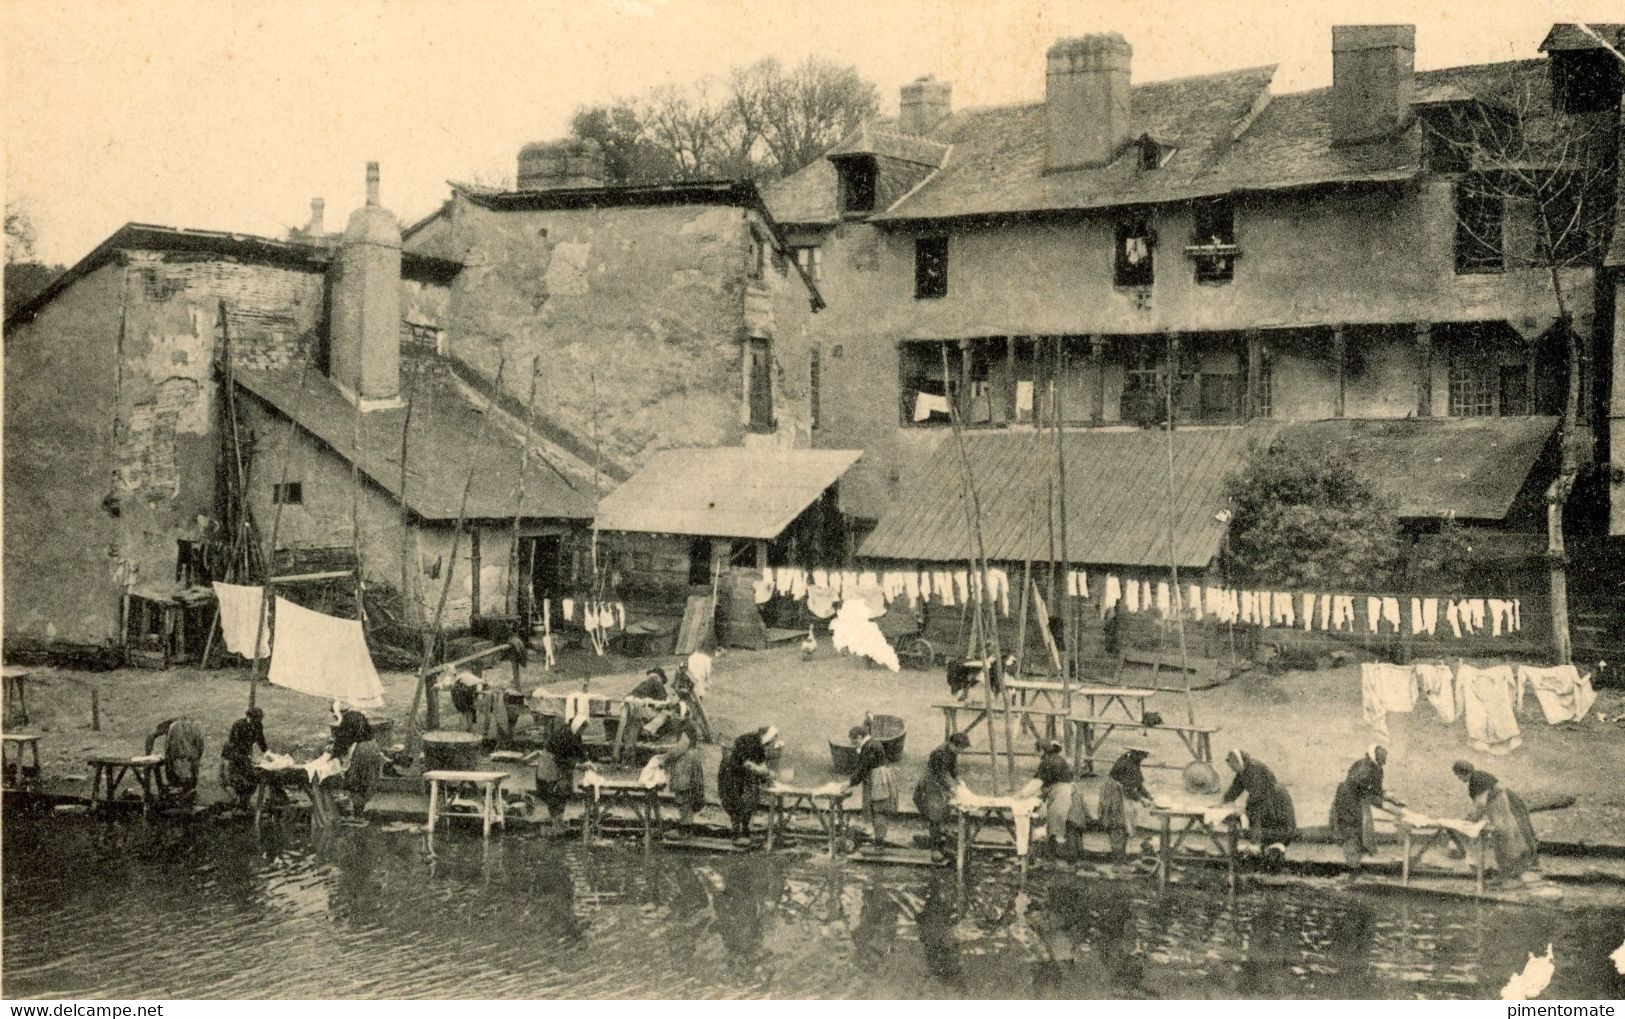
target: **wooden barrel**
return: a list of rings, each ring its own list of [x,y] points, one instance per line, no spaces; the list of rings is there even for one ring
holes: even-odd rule
[[[424,770],[456,770],[460,771],[477,770],[480,760],[480,742],[477,736],[468,732],[439,730],[423,733]]]

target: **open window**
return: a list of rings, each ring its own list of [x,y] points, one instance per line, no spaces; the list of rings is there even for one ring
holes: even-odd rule
[[[948,259],[949,255],[948,240],[946,236],[918,238],[915,243],[915,299],[933,299],[945,296],[948,289]]]
[[[957,344],[935,341],[902,343],[899,347],[900,389],[900,423],[907,426],[945,425],[950,423],[950,400],[957,396],[962,359]],[[944,353],[947,360],[947,377],[944,376]]]
[[[798,265],[809,279],[815,283],[820,282],[822,278],[821,271],[821,246],[799,246],[792,248],[792,252]]]
[[[1236,244],[1234,204],[1227,196],[1196,201],[1193,206],[1193,233],[1190,245],[1186,249],[1186,254],[1194,260],[1196,282],[1216,284],[1228,283],[1233,279],[1235,262],[1240,250]]]
[[[1135,218],[1118,224],[1116,231],[1114,284],[1120,287],[1149,287],[1153,282],[1154,234],[1145,218]]]
[[[302,482],[287,482],[273,484],[272,499],[273,504],[288,505],[302,505]]]

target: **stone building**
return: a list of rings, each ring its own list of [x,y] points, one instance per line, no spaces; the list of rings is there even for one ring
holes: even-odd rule
[[[1132,48],[1117,34],[1058,40],[1048,51],[1044,100],[1019,106],[953,110],[950,84],[926,78],[902,87],[899,117],[872,121],[812,165],[769,190],[770,206],[830,303],[810,356],[822,381],[815,445],[865,451],[842,489],[842,508],[873,531],[860,550],[871,559],[960,559],[965,553],[963,526],[931,503],[959,489],[946,408],[954,398],[979,448],[1018,475],[983,478],[988,490],[1029,489],[1015,445],[1032,443],[1034,417],[1063,420],[1076,495],[1070,506],[1074,560],[1119,566],[1166,567],[1168,513],[1189,543],[1183,566],[1204,568],[1218,550],[1224,527],[1200,526],[1224,505],[1214,485],[1148,486],[1166,467],[1159,425],[1172,409],[1200,477],[1233,464],[1246,441],[1196,433],[1247,430],[1332,439],[1352,450],[1421,530],[1449,516],[1491,529],[1541,531],[1541,492],[1552,477],[1567,361],[1565,328],[1577,333],[1585,362],[1578,436],[1592,455],[1606,458],[1611,354],[1613,300],[1595,286],[1601,256],[1561,268],[1563,310],[1525,208],[1475,194],[1448,131],[1462,110],[1508,110],[1517,96],[1534,97],[1532,133],[1595,108],[1617,148],[1619,76],[1566,73],[1554,57],[1417,73],[1411,26],[1346,26],[1333,30],[1334,85],[1298,94],[1271,94],[1272,66],[1148,84],[1132,82]],[[1106,503],[1140,508],[1127,520],[1087,509]],[[1447,454],[1451,470],[1419,470],[1422,454]],[[1570,514],[1577,533],[1604,526],[1582,509]],[[1015,558],[1035,549],[1020,541],[1006,549]],[[1089,464],[1110,462],[1111,474],[1089,474]]]
[[[521,610],[536,598],[568,596],[590,556],[587,532],[597,501],[659,447],[810,443],[807,378],[782,369],[775,351],[801,351],[818,295],[793,264],[752,186],[721,183],[664,188],[543,187],[586,182],[548,169],[546,145],[522,156],[522,191],[504,195],[458,190],[446,207],[406,233],[379,201],[376,168],[369,168],[368,197],[341,235],[324,231],[319,199],[308,224],[282,240],[128,225],[6,322],[5,614],[7,642],[111,648],[126,640],[126,595],[161,600],[189,584],[217,579],[239,488],[258,541],[285,563],[340,549],[370,582],[400,590],[406,624],[433,618],[446,570],[453,569],[443,620],[450,627]],[[195,654],[204,628],[194,624],[189,653]]]

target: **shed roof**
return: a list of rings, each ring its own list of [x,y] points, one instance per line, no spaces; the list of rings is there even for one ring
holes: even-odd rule
[[[605,530],[773,540],[859,459],[862,451],[766,447],[680,448],[659,452],[627,481],[601,501],[594,526]]]
[[[466,513],[468,519],[508,519],[516,514],[521,439],[502,426],[480,428],[486,411],[464,396],[454,380],[436,371],[420,377],[413,395],[407,458],[406,506],[424,520],[455,520],[459,515],[470,468],[473,472]],[[238,385],[325,445],[348,464],[355,448],[355,407],[327,377],[310,371],[265,372],[239,369],[233,374]],[[595,495],[590,481],[561,472],[557,450],[532,455],[526,468],[524,498],[518,514],[527,519],[591,519]],[[367,411],[362,418],[360,449],[354,460],[362,474],[400,501],[402,431],[406,424],[405,406]]]
[[[1608,46],[1616,48],[1625,47],[1625,24],[1613,23],[1579,24],[1575,23],[1555,23],[1539,47],[1540,52],[1571,50],[1598,49]]]
[[[1279,439],[1284,443],[1333,447],[1351,458],[1378,493],[1392,501],[1403,518],[1446,518],[1493,521],[1505,519],[1553,436],[1558,422],[1554,417],[1476,417],[1390,420],[1336,420],[1282,424]]]
[[[1172,522],[1174,560],[1182,567],[1205,568],[1217,554],[1227,525],[1216,516],[1225,507],[1224,478],[1240,462],[1252,440],[1266,440],[1275,430],[1270,422],[1256,422],[1245,427],[1191,428],[1172,433],[1174,492],[1169,493],[1168,433],[1143,430],[1069,432],[1063,435],[1066,481],[1067,556],[1071,561],[1092,564],[1166,566],[1169,562],[1169,527]],[[983,541],[990,561],[1018,561],[1049,556],[1048,504],[1053,448],[1049,441],[1039,443],[1031,433],[971,432],[964,439],[981,509]],[[961,561],[969,557],[960,456],[955,439],[946,436],[860,548],[861,557],[926,561]]]

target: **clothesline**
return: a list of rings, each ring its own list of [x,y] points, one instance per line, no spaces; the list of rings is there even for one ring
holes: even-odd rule
[[[1481,751],[1505,755],[1522,744],[1518,716],[1525,714],[1525,694],[1532,691],[1548,725],[1583,719],[1596,699],[1589,674],[1581,675],[1573,665],[1550,667],[1507,664],[1485,667],[1459,663],[1453,668],[1442,663],[1421,663],[1405,666],[1383,663],[1364,663],[1360,672],[1362,712],[1366,725],[1385,739],[1389,734],[1387,714],[1411,712],[1418,700],[1425,699],[1448,726],[1462,719],[1470,746]]]
[[[1456,598],[1240,589],[1193,583],[1184,586],[1177,605],[1186,620],[1320,631],[1382,635],[1500,637],[1521,631],[1521,600],[1513,598],[1461,597]],[[983,574],[967,569],[847,570],[764,567],[754,587],[758,605],[779,596],[805,602],[816,617],[828,618],[842,599],[878,592],[885,604],[930,602],[948,607],[964,604],[983,594],[996,601],[1002,614],[1010,615],[1011,587],[1007,571],[991,567]],[[1176,599],[1170,581],[1097,573],[1093,578],[1083,569],[1066,570],[1067,596],[1094,601],[1101,616],[1114,610],[1130,613],[1152,613],[1169,620],[1176,614]]]

